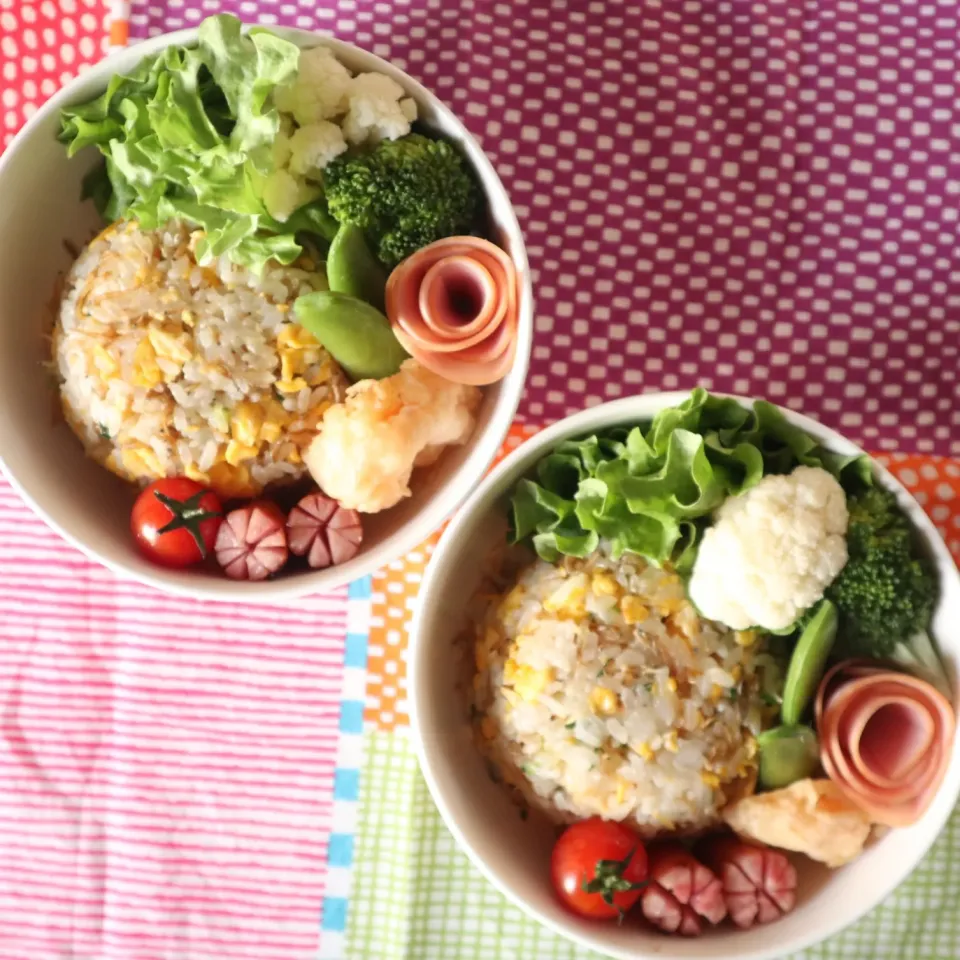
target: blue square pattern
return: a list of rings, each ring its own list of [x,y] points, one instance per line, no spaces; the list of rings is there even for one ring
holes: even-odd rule
[[[355,700],[345,700],[341,702],[339,725],[340,732],[354,734],[361,734],[363,729],[364,702]]]
[[[347,668],[354,668],[365,669],[367,662],[367,649],[368,639],[366,634],[347,633],[345,639],[344,663]]]
[[[352,762],[360,765],[360,757],[344,755],[342,760],[346,765],[334,770],[333,797],[338,803],[349,805],[342,810],[343,824],[348,830],[353,830],[359,798],[360,770],[349,766]],[[366,671],[368,655],[368,633],[364,632],[346,632],[344,644],[343,662],[349,682],[344,689],[357,690],[355,671]],[[372,578],[368,576],[350,584],[347,591],[351,623],[359,627],[367,625],[372,594]],[[328,836],[327,861],[330,868],[350,871],[353,866],[355,838],[353,832],[333,832]],[[346,930],[348,910],[348,898],[340,896],[326,896],[323,901],[321,930],[332,937],[343,935]],[[365,705],[362,699],[345,699],[340,702],[339,729],[342,736],[362,735]],[[339,947],[333,951],[339,955]]]
[[[372,578],[368,576],[352,582],[348,585],[348,599],[362,600],[369,599],[372,595]]]
[[[334,932],[344,932],[346,925],[348,901],[341,897],[325,897],[323,903],[322,929]]]
[[[359,781],[360,771],[356,769],[336,769],[334,775],[334,799],[342,801],[357,801],[359,794]]]
[[[353,860],[354,836],[350,834],[336,833],[331,833],[328,842],[328,864],[332,867],[351,867]]]

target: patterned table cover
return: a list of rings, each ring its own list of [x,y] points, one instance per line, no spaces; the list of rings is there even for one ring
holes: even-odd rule
[[[960,405],[958,401],[960,126],[960,20],[954,0],[511,0],[148,2],[104,6],[94,0],[0,0],[0,132],[4,145],[44,99],[109,48],[229,10],[247,20],[329,31],[393,60],[448,101],[482,142],[509,189],[524,228],[537,287],[536,342],[529,384],[508,448],[559,415],[636,391],[704,386],[766,397],[804,410],[878,452],[922,502],[960,559]],[[586,954],[524,917],[475,873],[440,822],[414,764],[406,716],[405,626],[432,542],[371,578],[285,608],[210,606],[160,595],[91,564],[44,527],[0,480],[0,959],[164,960],[334,958],[449,960],[496,957],[585,958]],[[960,957],[960,815],[956,815],[912,879],[863,921],[803,957],[940,960]]]

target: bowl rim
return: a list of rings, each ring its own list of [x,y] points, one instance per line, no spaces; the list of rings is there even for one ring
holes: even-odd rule
[[[533,286],[525,240],[512,199],[492,163],[472,133],[447,104],[415,78],[373,52],[324,32],[268,24],[264,28],[305,48],[324,43],[338,54],[359,55],[374,69],[400,79],[405,89],[442,118],[444,125],[456,131],[471,164],[491,186],[483,188],[488,204],[496,198],[503,208],[502,229],[518,243],[513,258],[520,282],[516,352],[513,366],[501,383],[506,384],[482,435],[477,436],[455,475],[405,524],[370,551],[339,566],[254,583],[223,578],[196,578],[193,584],[176,569],[136,570],[106,556],[78,539],[41,508],[0,450],[0,471],[30,509],[52,529],[91,560],[122,577],[136,581],[170,595],[202,600],[267,604],[329,592],[371,574],[413,550],[443,525],[470,493],[477,480],[488,469],[509,432],[525,388],[532,350],[534,323]],[[38,128],[49,122],[50,117],[76,98],[76,90],[86,85],[104,89],[110,76],[171,45],[195,42],[199,26],[156,35],[112,52],[64,84],[27,121],[0,155],[0,184],[8,166]],[[256,24],[242,23],[245,32]]]
[[[626,951],[574,926],[572,919],[565,924],[527,903],[513,888],[508,878],[495,870],[459,827],[447,801],[427,739],[420,708],[429,642],[422,635],[428,599],[437,588],[435,584],[475,513],[490,510],[507,488],[528,472],[531,467],[561,440],[585,435],[632,420],[648,421],[658,410],[678,404],[690,396],[691,390],[639,393],[592,407],[558,420],[526,440],[497,464],[464,502],[439,539],[422,578],[408,633],[408,709],[412,742],[420,770],[443,821],[459,847],[486,878],[509,901],[549,929],[583,947],[620,960],[689,960],[690,955],[671,952],[669,939],[654,953],[641,950]],[[730,952],[716,952],[716,958],[737,956],[738,960],[778,960],[786,953],[801,951],[835,936],[873,910],[913,872],[942,833],[960,794],[960,779],[955,771],[960,753],[960,737],[955,743],[950,766],[954,773],[952,802],[936,813],[928,840],[916,846],[913,860],[890,871],[891,881],[852,915],[831,921],[789,943],[750,949],[734,946]],[[929,516],[914,497],[885,466],[839,432],[802,413],[776,403],[787,419],[833,449],[870,456],[871,465],[886,487],[896,493],[911,522],[934,552],[949,559],[955,581],[960,583],[960,574],[943,540]],[[711,396],[732,398],[748,408],[759,398],[711,391]],[[956,713],[958,693],[954,682],[953,705]]]

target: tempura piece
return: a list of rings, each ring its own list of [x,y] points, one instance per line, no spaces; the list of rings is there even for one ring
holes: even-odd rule
[[[861,809],[850,802],[832,781],[825,779],[803,779],[786,788],[743,798],[724,809],[723,818],[734,831],[745,839],[754,840],[773,847],[799,852],[830,867],[838,867],[853,860],[860,854],[871,831],[871,821]]]
[[[410,494],[409,481],[414,468],[435,462],[445,446],[464,444],[474,429],[476,409],[482,396],[479,388],[452,383],[411,359],[404,362],[398,373],[382,380],[362,380],[348,389],[345,402],[329,408],[304,458],[309,471],[324,493],[345,507],[366,513],[374,513],[391,507]]]

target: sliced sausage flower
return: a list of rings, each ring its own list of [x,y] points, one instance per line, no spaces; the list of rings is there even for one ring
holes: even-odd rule
[[[947,771],[957,722],[951,703],[925,680],[862,661],[847,661],[834,667],[821,682],[816,704],[817,726],[820,734],[822,766],[838,787],[876,822],[890,826],[904,826],[916,822],[931,803]]]
[[[386,311],[396,336],[403,347],[425,367],[453,382],[479,386],[501,380],[511,368],[516,348],[518,313],[518,286],[516,269],[508,253],[486,240],[465,236],[445,238],[421,249],[402,262],[389,277],[386,289]]]
[[[772,922],[792,910],[796,901],[797,872],[784,853],[747,843],[731,835],[716,835],[703,840],[696,848],[697,855],[720,879],[726,908],[733,923],[742,928]]]
[[[228,513],[219,529],[215,546],[217,561],[229,578],[241,580],[262,580],[281,569],[289,556],[284,516],[275,504],[265,501],[256,501]]]
[[[305,556],[311,568],[320,569],[343,563],[353,558],[359,551],[363,533],[360,517],[356,511],[342,506],[336,501],[317,492],[306,495],[291,511],[287,521],[287,532],[290,552],[298,556]]]
[[[727,913],[721,884],[715,873],[701,863],[679,843],[667,842],[653,847],[648,851],[650,868],[650,883],[641,895],[641,906],[645,919],[665,932],[698,937],[702,931],[702,919],[714,924],[720,922]]]

